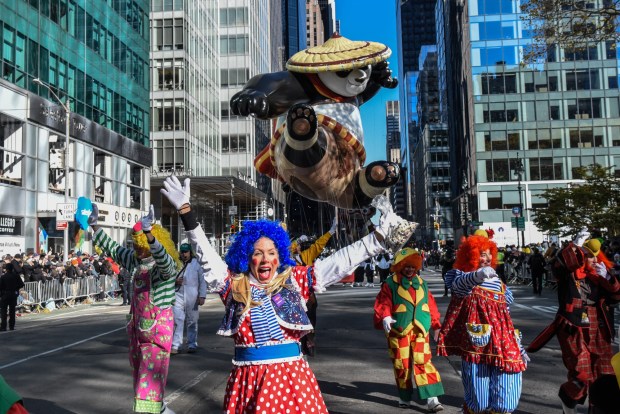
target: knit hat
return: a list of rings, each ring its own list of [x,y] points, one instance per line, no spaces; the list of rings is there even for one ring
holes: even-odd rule
[[[418,270],[420,270],[422,266],[422,258],[419,251],[415,249],[409,248],[405,248],[400,250],[395,254],[393,264],[391,267],[391,271],[397,273],[408,264],[414,267]]]
[[[599,255],[601,247],[601,242],[597,239],[591,239],[585,241],[582,247],[582,250],[587,254],[591,254],[595,257]]]
[[[350,70],[364,67],[378,63],[387,60],[391,54],[391,50],[385,45],[377,42],[361,41],[352,41],[336,33],[322,45],[310,48],[298,52],[290,58],[286,64],[286,68],[292,72],[311,73],[315,73]]]

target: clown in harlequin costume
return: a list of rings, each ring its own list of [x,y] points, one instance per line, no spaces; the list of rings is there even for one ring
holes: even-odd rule
[[[257,171],[287,184],[298,193],[310,199],[327,202],[342,208],[361,208],[369,206],[374,197],[381,194],[398,181],[400,173],[398,164],[386,161],[377,161],[364,166],[366,156],[359,106],[373,97],[383,87],[394,89],[398,83],[391,75],[387,60],[392,51],[380,42],[352,41],[336,33],[323,44],[296,53],[286,64],[287,70],[253,76],[230,101],[231,113],[243,116],[251,115],[261,119],[277,119],[271,142],[258,154],[254,162]]]
[[[613,306],[620,301],[620,284],[617,276],[613,270],[613,265],[601,250],[601,242],[597,239],[587,239],[590,235],[586,228],[582,230],[575,239],[559,252],[552,271],[558,283],[558,295],[559,305],[555,320],[528,346],[528,352],[535,352],[542,348],[553,336],[557,335],[562,353],[563,361],[568,371],[566,382],[561,385],[559,393],[564,414],[574,414],[576,405],[584,403],[590,388],[596,380],[606,375],[614,375],[611,360],[613,354],[612,341],[615,335],[613,316],[614,312]]]
[[[404,248],[396,254],[391,269],[393,273],[382,285],[374,305],[374,324],[377,329],[384,329],[387,337],[389,353],[393,363],[396,382],[399,394],[399,407],[406,408],[414,405],[412,400],[413,392],[412,378],[415,381],[418,397],[427,401],[427,409],[431,412],[443,411],[443,407],[438,401],[437,396],[443,395],[444,391],[440,376],[432,362],[429,337],[432,330],[435,340],[441,327],[440,316],[435,300],[426,283],[419,275],[422,264],[422,257],[418,251],[410,248]]]
[[[173,309],[175,294],[175,277],[180,266],[177,252],[168,232],[158,224],[154,224],[154,212],[152,204],[148,215],[135,225],[133,235],[134,249],[126,248],[116,243],[97,225],[98,213],[97,207],[94,203],[88,222],[94,230],[93,242],[133,274],[133,292],[127,326],[127,331],[130,339],[129,350],[130,363],[133,369],[133,380],[135,397],[133,411],[141,413],[173,413],[166,406],[163,399],[168,371],[174,326]]]
[[[460,356],[462,361],[462,379],[465,393],[463,413],[511,413],[517,408],[522,388],[522,374],[529,358],[521,346],[519,332],[514,328],[508,306],[513,300],[512,292],[501,280],[496,273],[497,247],[484,230],[477,230],[475,234],[463,240],[457,252],[453,269],[447,272],[444,282],[452,292],[452,297],[440,332],[438,344],[438,355],[444,356],[453,355]]]
[[[328,413],[316,379],[301,352],[300,338],[313,329],[304,309],[311,288],[320,293],[327,286],[337,282],[353,268],[366,259],[386,250],[384,243],[401,233],[400,228],[407,226],[407,239],[415,228],[390,211],[383,211],[378,230],[355,243],[338,251],[326,259],[317,261],[313,266],[296,266],[290,256],[290,238],[279,222],[264,220],[244,222],[229,249],[223,262],[207,239],[190,206],[189,177],[182,185],[175,176],[165,179],[162,192],[179,213],[184,225],[187,237],[194,249],[197,258],[204,267],[208,289],[219,293],[225,306],[225,314],[217,334],[233,338],[235,347],[233,366],[227,385],[223,408],[225,413],[274,413],[299,412]]]

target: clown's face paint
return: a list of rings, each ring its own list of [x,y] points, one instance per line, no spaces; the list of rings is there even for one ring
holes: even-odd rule
[[[320,80],[332,91],[344,97],[353,97],[363,92],[367,85],[370,77],[371,67],[369,64],[368,66],[347,71],[329,72],[322,72],[318,74]]]
[[[270,238],[262,237],[254,243],[254,250],[250,258],[250,272],[262,283],[268,283],[276,273],[279,263],[279,255],[274,243]]]
[[[402,276],[406,277],[410,279],[417,273],[417,270],[415,266],[409,265],[407,265],[403,267],[401,271]]]
[[[480,263],[479,267],[486,267],[491,266],[492,259],[492,255],[489,248],[485,250],[481,251],[480,255],[480,259],[479,263]]]

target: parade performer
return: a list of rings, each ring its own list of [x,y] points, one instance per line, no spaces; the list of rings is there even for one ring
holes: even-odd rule
[[[328,413],[315,376],[302,355],[299,339],[313,329],[303,309],[311,288],[320,293],[327,286],[338,281],[360,262],[386,250],[384,243],[389,241],[404,244],[416,226],[401,219],[390,210],[383,210],[378,230],[323,260],[319,260],[312,266],[296,266],[290,256],[290,241],[288,235],[279,222],[264,220],[243,222],[223,261],[212,247],[196,219],[189,203],[190,196],[189,177],[182,186],[175,176],[167,178],[161,191],[179,213],[188,237],[198,259],[204,267],[208,287],[219,293],[225,306],[225,315],[217,334],[234,338],[235,348],[233,368],[229,377],[223,407],[225,413],[266,412],[270,413],[297,412]]]
[[[508,307],[513,301],[512,293],[495,272],[497,257],[497,247],[484,230],[477,230],[475,234],[463,240],[456,254],[455,267],[446,274],[445,281],[452,294],[450,303],[440,332],[438,344],[438,356],[458,355],[462,361],[462,380],[464,388],[464,413],[511,413],[517,408],[522,388],[522,373],[527,367],[528,356],[521,346],[519,332],[514,328]]]
[[[231,97],[230,106],[232,114],[243,116],[252,115],[260,119],[278,118],[271,142],[255,157],[254,165],[259,172],[286,183],[295,191],[310,199],[327,202],[342,208],[361,208],[369,206],[374,197],[381,194],[399,180],[400,172],[398,164],[386,161],[377,161],[364,166],[366,156],[359,106],[373,97],[383,87],[394,89],[398,83],[391,75],[387,60],[392,53],[388,47],[380,43],[364,41],[352,41],[336,33],[322,45],[298,52],[288,60],[285,71],[257,75],[250,79],[241,91]]]
[[[175,301],[173,310],[174,316],[174,333],[172,345],[171,354],[177,354],[181,348],[185,327],[187,334],[187,353],[195,353],[198,345],[197,343],[199,312],[199,307],[205,303],[207,289],[202,268],[199,263],[194,257],[189,243],[182,243],[179,249],[180,254],[183,265],[176,278],[176,288]]]
[[[542,348],[553,336],[557,335],[561,350],[564,364],[568,370],[567,381],[560,386],[559,395],[565,414],[575,413],[575,406],[584,403],[591,385],[601,376],[615,374],[610,361],[613,354],[611,343],[615,335],[613,318],[614,310],[613,306],[620,300],[620,283],[612,271],[613,265],[601,250],[601,242],[597,239],[588,239],[589,233],[586,229],[582,229],[575,239],[560,251],[556,258],[552,270],[557,282],[559,307],[554,321],[528,346],[528,352],[535,352]]]
[[[430,338],[431,330],[436,341],[441,327],[440,316],[435,300],[426,283],[419,274],[422,264],[422,258],[418,251],[410,248],[404,248],[396,254],[391,269],[393,273],[382,285],[374,305],[374,322],[375,328],[384,330],[387,338],[389,354],[393,364],[395,377],[399,395],[399,408],[414,407],[412,378],[415,383],[419,399],[427,401],[427,411],[436,412],[444,410],[437,397],[445,394],[439,373],[431,361]]]
[[[88,222],[94,231],[93,240],[95,244],[133,274],[133,291],[127,329],[130,341],[129,346],[130,363],[133,369],[133,383],[135,396],[133,408],[134,412],[159,414],[172,412],[164,403],[163,399],[168,371],[174,326],[173,309],[175,294],[175,277],[180,266],[178,254],[167,230],[154,222],[154,212],[152,204],[148,213],[134,227],[132,237],[134,245],[133,249],[121,246],[113,240],[97,225],[98,215],[97,205],[93,204]]]
[[[337,220],[335,216],[330,229],[313,243],[307,249],[301,250],[300,241],[292,242],[291,249],[296,265],[301,266],[311,266],[325,248],[332,236],[336,233],[337,227]],[[314,329],[301,338],[302,350],[305,355],[314,356],[316,344],[315,337],[318,303],[314,289],[310,287],[309,297],[306,303],[307,315]]]

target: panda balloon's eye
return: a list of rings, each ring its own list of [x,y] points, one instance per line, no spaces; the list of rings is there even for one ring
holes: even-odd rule
[[[337,70],[336,75],[341,78],[345,78],[349,76],[349,74],[353,71],[349,70],[347,71],[338,71]]]

